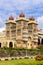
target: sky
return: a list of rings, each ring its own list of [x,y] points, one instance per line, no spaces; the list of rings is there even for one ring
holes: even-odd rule
[[[14,19],[19,16],[19,14],[23,12],[27,18],[31,17],[31,16],[35,17],[35,18],[37,21],[39,25],[38,26],[39,29],[43,29],[43,0],[0,0],[0,32],[5,29],[5,23],[7,19],[8,21],[8,19],[11,15],[15,18]]]

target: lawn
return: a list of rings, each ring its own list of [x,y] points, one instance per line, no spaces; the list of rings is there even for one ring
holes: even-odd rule
[[[43,61],[37,61],[33,59],[20,59],[18,60],[10,60],[4,61],[0,61],[0,65],[43,65]]]

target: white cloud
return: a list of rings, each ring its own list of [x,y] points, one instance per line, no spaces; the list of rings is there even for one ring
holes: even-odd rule
[[[41,29],[43,29],[43,16],[39,17],[37,19],[39,25],[37,26]]]
[[[0,32],[4,31],[6,29],[4,28],[0,28]]]
[[[43,0],[31,0],[34,2],[31,4],[35,5],[38,5],[43,3]]]
[[[41,12],[41,8],[37,9],[37,11],[36,10],[34,11],[34,8],[37,6],[38,8],[40,5],[43,5],[43,0],[0,0],[0,16],[2,20],[0,20],[0,28],[2,26],[3,28],[4,22],[3,22],[4,20],[8,19],[9,16],[12,15],[14,16],[14,18],[17,17],[18,14],[17,13],[19,11],[21,12],[21,11],[26,13],[26,16],[29,16],[30,15],[30,16],[33,15],[33,16],[38,16],[38,15],[40,16],[40,13],[38,13],[39,12],[39,9],[40,9],[40,12]],[[43,21],[41,20],[43,16],[42,17],[39,17],[37,18],[38,22]],[[43,25],[42,25],[42,22],[41,23],[39,23],[39,28],[42,27]],[[30,12],[30,13],[29,12],[28,13],[26,11],[30,11],[31,10],[31,11],[33,11],[33,13]],[[41,24],[42,26],[40,26]],[[34,13],[34,12],[36,12]],[[1,24],[3,24],[1,25]],[[32,8],[33,8],[33,9]],[[29,9],[30,9],[30,10]],[[32,10],[31,9],[32,9]],[[43,10],[43,9],[42,9]],[[40,20],[40,21],[39,21]]]
[[[6,10],[14,10],[15,8],[21,10],[23,10],[27,8],[31,8],[40,4],[43,3],[43,0],[0,0],[0,7],[2,7]]]
[[[4,27],[4,23],[1,17],[0,19],[0,28]]]

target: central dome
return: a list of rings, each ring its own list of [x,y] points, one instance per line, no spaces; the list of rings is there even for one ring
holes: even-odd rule
[[[11,16],[10,15],[9,20],[14,20],[14,18],[15,17]]]
[[[25,17],[24,13],[22,13],[18,16],[21,17]]]

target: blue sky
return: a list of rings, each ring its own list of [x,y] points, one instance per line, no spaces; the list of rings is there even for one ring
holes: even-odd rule
[[[43,0],[0,0],[0,31],[2,31],[5,27],[5,23],[7,19],[8,19],[10,15],[14,16],[14,18],[18,17],[21,12],[23,12],[27,18],[32,17],[30,16],[34,16],[38,22],[39,25],[38,26],[39,29],[43,29]]]

